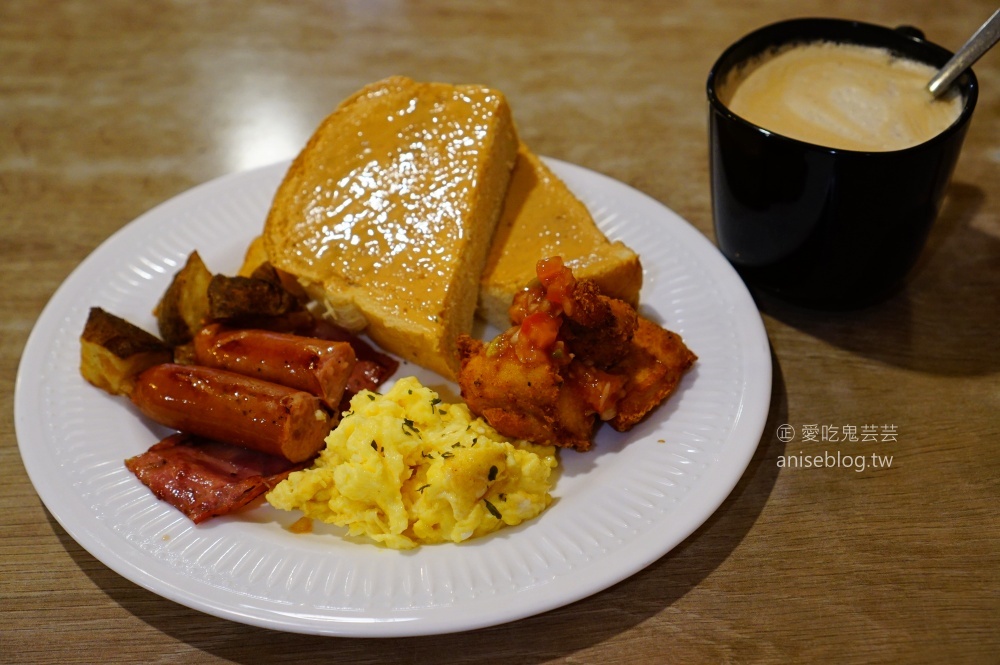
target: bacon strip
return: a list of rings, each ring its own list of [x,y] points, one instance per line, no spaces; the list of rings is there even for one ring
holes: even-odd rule
[[[283,458],[232,445],[212,441],[188,434],[181,433],[173,435],[154,445],[146,452],[126,460],[125,464],[157,497],[181,511],[196,524],[215,516],[227,514],[239,510],[270,489],[294,471],[307,467],[312,461],[293,463]]]

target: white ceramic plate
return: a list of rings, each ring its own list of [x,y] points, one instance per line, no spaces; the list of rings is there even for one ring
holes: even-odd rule
[[[166,432],[142,419],[126,400],[114,398],[86,384],[79,374],[79,337],[90,306],[99,306],[155,332],[151,309],[191,250],[197,249],[213,272],[235,273],[249,240],[258,232],[287,162],[224,177],[195,188],[151,210],[113,235],[86,259],[55,293],[35,326],[23,354],[16,385],[15,422],[22,459],[37,492],[56,519],[82,547],[119,574],[161,596],[219,617],[284,631],[345,636],[406,636],[460,631],[507,622],[556,608],[605,589],[655,561],[687,537],[716,510],[739,480],[760,440],[770,400],[771,364],[766,333],[752,299],[734,271],[704,236],[663,205],[617,181],[565,162],[547,161],[584,201],[605,233],[639,250],[645,268],[642,312],[679,333],[700,358],[672,398],[628,434],[601,428],[594,449],[586,454],[564,451],[553,505],[535,521],[466,544],[429,546],[403,553],[344,539],[334,528],[297,536],[284,528],[298,517],[266,506],[197,526],[152,495],[123,465],[123,459],[146,450]],[[449,391],[441,379],[404,364],[397,376],[413,373],[429,384]]]

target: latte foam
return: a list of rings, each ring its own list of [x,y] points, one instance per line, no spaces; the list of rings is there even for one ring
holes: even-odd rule
[[[825,147],[864,151],[893,151],[920,144],[942,132],[958,118],[962,109],[962,96],[955,90],[936,100],[925,88],[936,69],[926,64],[893,56],[887,50],[850,44],[819,42],[787,48],[744,67],[734,81],[728,82],[720,97],[734,113],[769,131]]]

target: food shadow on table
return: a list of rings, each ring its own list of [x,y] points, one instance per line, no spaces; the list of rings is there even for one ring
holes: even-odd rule
[[[762,313],[835,346],[888,364],[916,371],[945,376],[970,376],[991,374],[1000,371],[1000,346],[983,344],[1000,326],[1000,238],[973,226],[972,222],[984,202],[985,194],[981,188],[969,184],[953,183],[919,260],[904,284],[886,300],[862,309],[850,311],[819,311],[795,306],[755,290],[754,297]]]
[[[776,436],[777,427],[787,420],[788,403],[784,380],[776,357],[772,351],[772,389],[768,416],[759,445],[740,481],[711,517],[673,550],[633,576],[593,596],[543,614],[502,625],[462,633],[411,638],[362,639],[326,637],[286,633],[239,624],[205,614],[156,596],[105,567],[79,546],[46,511],[51,527],[77,565],[111,600],[153,628],[206,653],[237,663],[278,662],[311,662],[310,658],[357,663],[405,662],[409,663],[440,662],[444,645],[461,655],[461,662],[522,663],[544,662],[586,649],[636,627],[678,601],[713,573],[738,547],[758,519],[774,487],[780,470],[774,460],[784,454],[784,445]]]

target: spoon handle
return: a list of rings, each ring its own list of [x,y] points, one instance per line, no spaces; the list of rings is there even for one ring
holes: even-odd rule
[[[960,74],[970,67],[987,51],[1000,40],[1000,10],[997,10],[972,36],[953,56],[928,84],[927,89],[935,97],[940,96]]]

